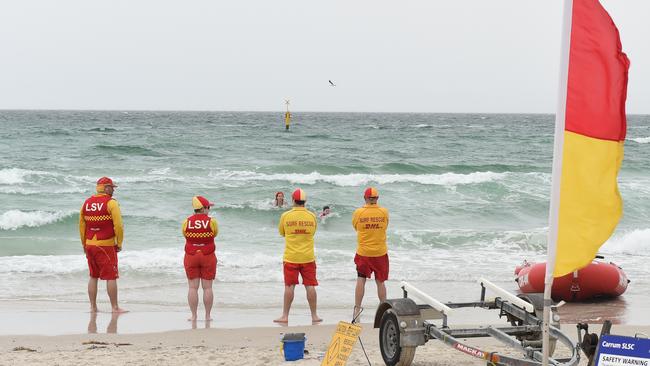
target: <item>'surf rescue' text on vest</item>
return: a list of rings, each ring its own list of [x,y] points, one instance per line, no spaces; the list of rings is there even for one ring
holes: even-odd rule
[[[211,223],[211,218],[206,214],[197,214],[190,216],[187,220],[187,224],[184,235],[186,239],[185,252],[188,254],[194,254],[198,251],[200,251],[204,254],[212,254],[215,250],[215,241],[214,243],[215,234],[212,230]]]
[[[115,236],[113,220],[111,215],[108,211],[108,203],[113,197],[106,195],[102,195],[100,196],[92,196],[85,201],[83,208],[84,219],[86,223],[85,236],[88,239],[105,240],[113,238]]]

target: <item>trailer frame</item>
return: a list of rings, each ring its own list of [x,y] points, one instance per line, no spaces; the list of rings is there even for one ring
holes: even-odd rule
[[[516,296],[485,279],[478,279],[482,292],[478,301],[442,303],[406,282],[402,282],[403,297],[398,299],[388,299],[380,304],[375,315],[374,327],[379,329],[379,341],[382,357],[387,366],[407,366],[411,364],[417,347],[425,344],[430,340],[437,340],[448,346],[473,357],[485,360],[487,365],[519,366],[531,366],[542,365],[542,328],[541,311],[543,307],[543,298],[541,294],[524,294]],[[505,318],[511,324],[507,326],[489,326],[470,328],[451,328],[448,324],[448,316],[457,308],[478,308],[499,311],[499,318]],[[553,305],[550,330],[551,342],[551,354],[555,347],[556,341],[562,343],[572,351],[571,357],[564,359],[551,358],[548,364],[559,366],[576,366],[580,360],[580,344],[574,342],[559,329],[559,318],[557,308]],[[482,349],[461,341],[461,338],[493,337],[509,347],[522,353],[521,358]],[[487,289],[499,296],[488,300],[486,296]],[[414,295],[425,304],[417,304],[409,295]],[[441,320],[441,324],[436,324],[433,320]]]

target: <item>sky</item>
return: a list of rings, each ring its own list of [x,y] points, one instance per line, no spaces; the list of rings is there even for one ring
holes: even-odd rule
[[[180,110],[274,111],[284,109],[284,99],[290,99],[293,111],[527,113],[554,113],[556,108],[562,13],[562,0],[329,0],[325,1],[285,0],[190,1],[134,0],[91,1],[87,0],[25,0],[0,2],[0,109]],[[623,47],[631,60],[627,110],[630,114],[650,114],[650,0],[601,0],[620,30]]]

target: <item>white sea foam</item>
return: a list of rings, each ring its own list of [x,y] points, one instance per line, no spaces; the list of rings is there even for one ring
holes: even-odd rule
[[[54,175],[51,173],[40,171],[36,171],[17,168],[9,168],[0,170],[0,184],[9,185],[20,184],[26,182],[25,177],[32,175]]]
[[[431,125],[427,124],[419,124],[412,127],[417,128],[427,128],[432,127]]]
[[[260,200],[248,202],[245,207],[250,207],[257,210],[266,211],[271,211],[279,209],[275,205],[274,199],[270,199],[268,200]]]
[[[48,195],[57,194],[82,193],[87,192],[87,190],[73,187],[53,188],[50,186],[45,186],[41,188],[28,188],[12,186],[0,186],[0,193],[9,194],[29,195],[50,194]]]
[[[287,181],[293,184],[302,184],[311,185],[322,182],[344,187],[365,185],[371,182],[380,184],[403,183],[416,183],[426,185],[453,185],[476,184],[500,180],[506,177],[508,173],[482,172],[475,172],[467,174],[450,173],[436,174],[343,174],[327,175],[316,172],[305,174],[294,173],[280,174],[268,174],[245,171],[221,171],[211,174],[211,177],[221,180],[242,181]]]
[[[171,170],[171,168],[169,167],[163,167],[165,168],[153,169],[150,172],[150,173],[156,175],[164,175],[168,174]]]
[[[523,259],[542,260],[544,253],[538,245],[521,245],[522,242],[534,242],[543,241],[543,227],[529,231],[517,231],[497,233],[492,231],[480,232],[469,230],[442,230],[437,233],[445,236],[458,235],[477,241],[471,249],[472,256],[466,255],[468,247],[460,248],[456,245],[431,245],[431,240],[440,241],[439,237],[426,239],[416,234],[411,240],[420,244],[415,255],[413,246],[390,245],[392,278],[427,281],[464,280],[475,279],[476,273],[490,274],[497,278],[509,278],[513,267]],[[219,243],[217,250],[219,262],[219,280],[232,283],[256,284],[269,282],[282,283],[282,248],[257,248],[253,250],[229,246],[225,243]],[[88,268],[82,253],[73,255],[43,256],[10,256],[0,257],[0,276],[10,276],[24,281],[59,275],[84,276]],[[138,274],[154,279],[162,275],[182,281],[184,275],[182,263],[183,249],[181,245],[173,248],[156,248],[144,250],[126,250],[120,253],[120,270],[125,278]],[[346,280],[354,277],[354,266],[352,262],[354,247],[327,248],[317,246],[318,276],[321,281]],[[621,244],[633,253],[639,250],[647,252],[648,246],[644,239],[650,237],[650,228],[622,238]],[[454,268],[468,265],[475,266],[461,275],[451,275],[439,268]],[[413,234],[436,233],[424,229]],[[437,270],[430,268],[431,259],[435,260]],[[624,263],[627,267],[636,268],[630,261]],[[630,244],[645,243],[635,249]]]
[[[13,168],[9,169],[4,169],[0,170],[0,184],[4,184],[7,185],[23,183],[24,181],[25,171],[21,169]]]
[[[15,230],[22,227],[37,227],[53,223],[73,214],[74,213],[67,213],[59,211],[52,212],[46,211],[32,211],[10,210],[0,215],[0,230]]]
[[[263,200],[249,201],[243,204],[225,203],[217,203],[214,207],[218,209],[220,208],[227,209],[244,209],[251,208],[256,210],[265,211],[274,211],[280,209],[274,205],[274,199],[267,199]],[[287,204],[285,201],[285,205]]]
[[[38,256],[32,255],[0,257],[0,273],[49,274],[67,274],[87,271],[87,263],[83,253],[76,255],[56,255]],[[178,248],[159,248],[142,251],[123,251],[119,256],[119,260],[120,270],[135,270],[153,273],[175,272],[182,269],[182,259],[183,247]]]
[[[640,138],[630,138],[629,140],[635,141],[636,142],[642,144],[650,143],[650,137],[644,137]]]
[[[602,252],[609,253],[618,253],[645,256],[650,255],[650,229],[637,229],[618,236],[612,237],[601,248]]]
[[[62,274],[79,272],[83,270],[87,270],[87,263],[83,255],[49,255],[45,256],[25,255],[23,256],[6,256],[0,257],[0,273],[16,274],[21,273],[26,274],[30,273],[37,274],[43,273],[52,274]]]
[[[0,256],[0,273],[49,274],[69,274],[87,271],[87,262],[82,253],[78,255],[55,255],[37,256],[33,255],[13,256]],[[152,274],[183,274],[183,260],[184,250],[182,246],[172,248],[157,248],[145,250],[124,250],[119,255],[119,263],[120,271],[134,271]],[[244,255],[240,252],[233,252],[218,247],[217,252],[220,268],[236,274],[230,278],[239,281],[261,281],[268,275],[268,268],[281,268],[282,259],[281,252],[267,253],[259,251],[253,251]]]
[[[637,180],[635,181],[623,181],[619,183],[619,188],[623,191],[637,192],[639,193],[646,194],[650,193],[650,186],[648,180]]]
[[[158,248],[141,251],[123,251],[120,255],[119,261],[121,270],[133,270],[152,273],[175,273],[183,270],[182,269],[183,247],[176,248]]]
[[[186,178],[170,175],[164,168],[159,170],[153,170],[150,175],[124,176],[117,175],[111,177],[114,182],[119,185],[121,183],[142,183],[161,182],[170,181],[187,182],[192,178]],[[82,181],[85,183],[92,184],[96,183],[98,176],[70,176],[69,178]]]

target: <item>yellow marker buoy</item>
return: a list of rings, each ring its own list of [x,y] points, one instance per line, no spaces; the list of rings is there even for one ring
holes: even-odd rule
[[[285,113],[285,126],[286,130],[289,130],[291,119],[291,114],[289,110],[289,106],[290,102],[289,100],[285,100],[285,103],[287,107],[287,109]]]

